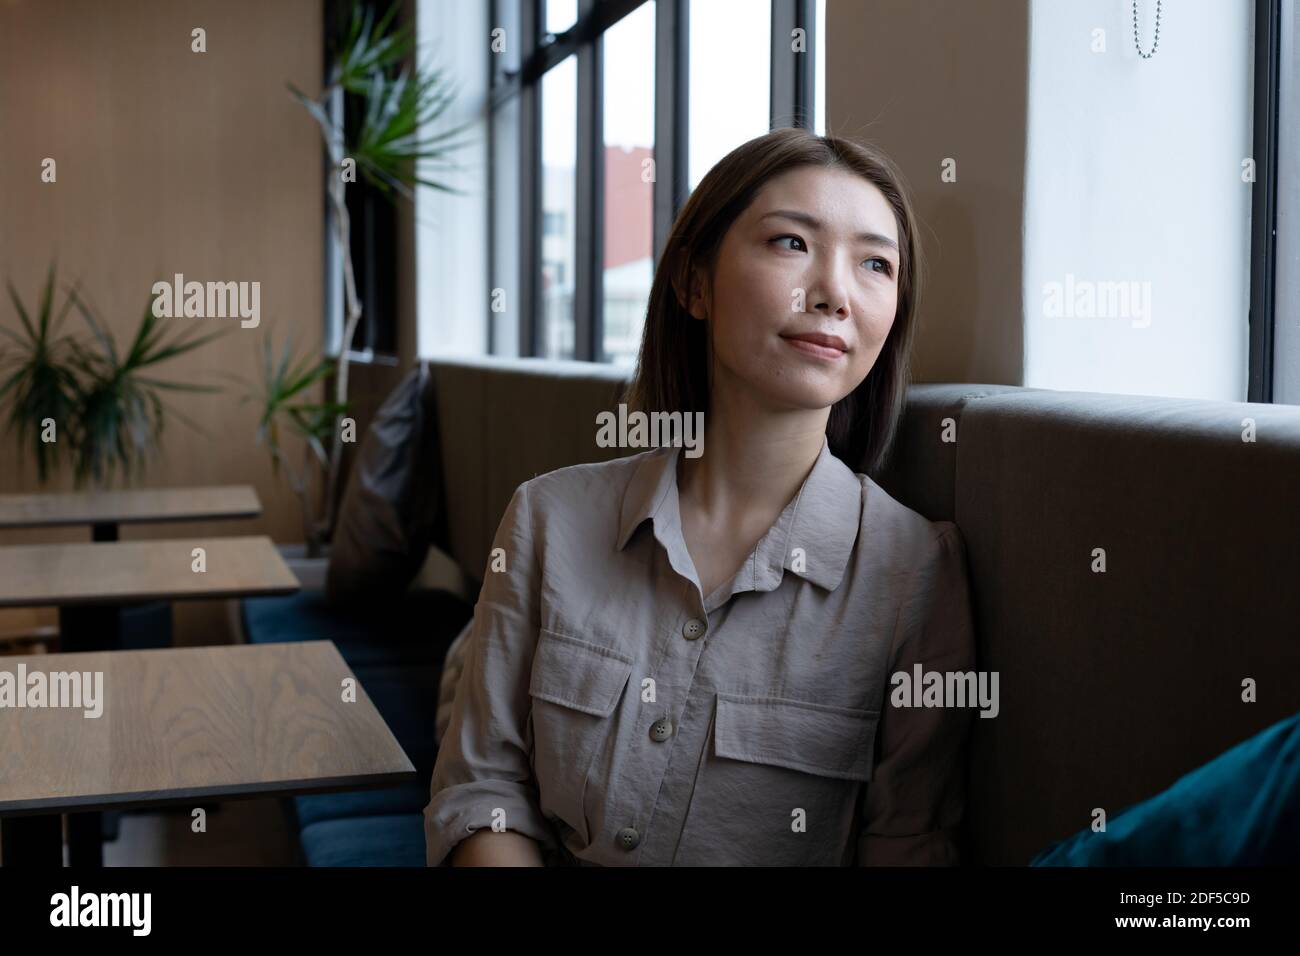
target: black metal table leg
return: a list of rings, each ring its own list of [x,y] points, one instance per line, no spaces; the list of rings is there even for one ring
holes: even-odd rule
[[[123,649],[126,643],[128,617],[135,629],[145,628],[150,632],[144,641],[132,640],[142,646],[167,646],[171,644],[170,604],[166,602],[152,602],[129,609],[116,605],[87,605],[63,607],[59,610],[60,645],[64,653]],[[119,831],[120,813],[109,811],[68,814],[69,861],[72,866],[103,867],[103,839],[116,840]],[[119,540],[119,527],[115,522],[93,524],[92,537],[93,542],[114,542]]]
[[[63,866],[62,819],[58,814],[34,816],[0,818],[0,863],[9,868],[26,867],[58,868]]]
[[[59,611],[60,645],[64,653],[113,650],[121,647],[121,615],[116,605],[96,605],[62,606]],[[103,815],[97,812],[68,813],[68,830],[69,862],[71,866],[103,867],[102,843],[104,826]]]
[[[102,844],[103,816],[101,812],[68,813],[68,833],[69,863],[70,867],[103,868],[103,849]]]

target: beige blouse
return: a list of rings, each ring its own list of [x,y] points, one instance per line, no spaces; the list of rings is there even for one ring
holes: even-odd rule
[[[968,707],[891,707],[892,673],[972,671],[974,647],[963,540],[952,522],[930,522],[834,457],[827,442],[798,492],[732,579],[705,597],[683,538],[676,481],[678,448],[655,449],[611,461],[571,466],[526,481],[516,489],[496,535],[424,814],[428,865],[447,865],[454,845],[482,827],[513,830],[539,841],[548,863],[615,865],[781,865],[952,864],[959,861],[955,835],[963,812],[963,759],[972,713]]]

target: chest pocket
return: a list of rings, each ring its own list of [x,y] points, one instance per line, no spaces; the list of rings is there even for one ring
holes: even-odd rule
[[[777,698],[744,696],[719,692],[714,737],[716,754],[721,757],[792,769],[820,776],[847,780],[868,781],[872,775],[875,735],[879,712]]]
[[[579,834],[584,845],[589,842],[589,824],[584,805],[590,768],[597,753],[605,746],[613,730],[610,718],[628,683],[634,660],[621,652],[571,636],[542,629],[534,658],[530,681],[534,743],[534,765],[542,811],[563,821]]]
[[[871,779],[879,712],[780,698],[717,693],[711,751],[702,765],[674,862],[679,865],[698,865],[725,859],[729,865],[841,866],[850,847],[862,785]]]

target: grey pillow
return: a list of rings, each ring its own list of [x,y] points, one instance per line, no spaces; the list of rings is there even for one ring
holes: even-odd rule
[[[432,375],[426,363],[418,363],[382,404],[367,431],[351,469],[331,545],[326,582],[326,600],[343,605],[395,596],[405,592],[426,558],[431,544],[440,543],[445,536],[445,522],[441,507],[442,480]]]

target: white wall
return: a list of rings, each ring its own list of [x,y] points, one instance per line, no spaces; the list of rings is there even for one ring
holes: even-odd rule
[[[1251,185],[1242,181],[1242,161],[1252,153],[1252,4],[1217,0],[1187,0],[1163,5],[1158,51],[1146,60],[1135,50],[1130,0],[1031,0],[1024,232],[1025,386],[1231,400],[1246,399]],[[1067,284],[1070,275],[1079,294],[1081,282],[1148,283],[1149,312],[1134,298],[1126,315],[1108,316],[1097,306],[1092,317],[1047,315],[1047,283]],[[1149,53],[1154,0],[1137,0],[1143,50]],[[1105,52],[1093,52],[1094,29],[1105,30]]]
[[[826,131],[877,144],[899,164],[915,198],[928,277],[921,298],[913,367],[916,382],[1023,383],[1023,213],[1029,0],[829,0],[826,11]],[[943,177],[945,159],[955,164],[955,179]]]

